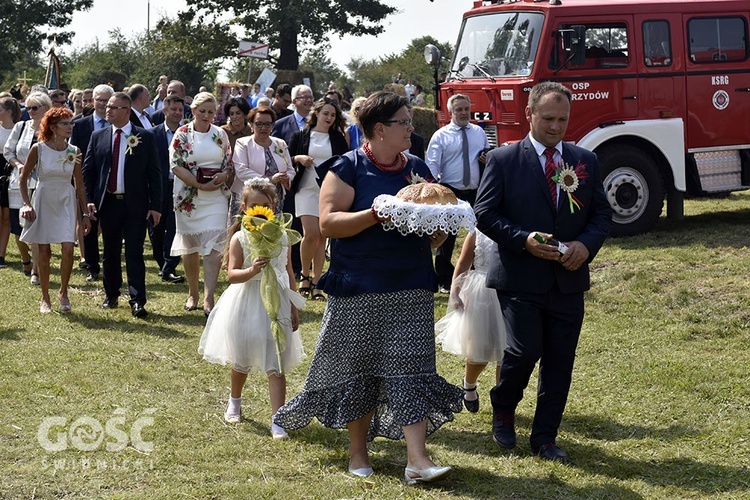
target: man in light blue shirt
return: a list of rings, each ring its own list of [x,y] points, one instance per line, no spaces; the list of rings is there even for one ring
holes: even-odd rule
[[[485,153],[489,146],[487,136],[482,128],[470,122],[471,110],[471,103],[467,95],[455,94],[447,101],[447,107],[451,115],[451,122],[438,130],[431,138],[425,160],[434,178],[452,190],[460,200],[465,200],[473,206],[485,160]],[[449,293],[454,269],[451,259],[455,243],[455,236],[449,235],[448,239],[436,250],[435,267],[438,277],[438,283],[441,293]]]

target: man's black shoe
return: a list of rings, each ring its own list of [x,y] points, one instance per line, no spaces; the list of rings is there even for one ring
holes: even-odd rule
[[[95,272],[89,271],[85,279],[85,281],[90,282],[98,281],[99,277],[99,274]]]
[[[560,448],[556,446],[554,442],[550,442],[543,445],[537,450],[532,449],[533,454],[538,456],[542,459],[551,461],[555,461],[563,463],[567,463],[569,459],[568,455]]]
[[[101,308],[104,309],[113,309],[118,307],[118,300],[115,296],[115,298],[108,298],[102,303]]]
[[[89,264],[84,261],[79,261],[78,268],[81,270],[88,270],[89,268]]]
[[[148,313],[144,307],[143,305],[136,303],[131,305],[132,314],[133,316],[138,318],[142,318],[146,317]]]
[[[162,281],[168,282],[173,284],[177,284],[185,282],[185,278],[184,276],[180,276],[170,272],[170,273],[162,275]]]
[[[514,425],[514,414],[509,414],[495,413],[493,419],[493,430],[492,428],[493,439],[500,447],[508,449],[514,448],[516,444],[516,435]]]

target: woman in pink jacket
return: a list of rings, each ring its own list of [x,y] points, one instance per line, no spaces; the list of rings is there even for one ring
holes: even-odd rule
[[[281,209],[286,192],[290,186],[295,174],[286,142],[281,139],[270,136],[277,115],[270,107],[261,106],[252,109],[247,117],[253,130],[253,135],[237,139],[234,150],[233,159],[235,170],[235,178],[232,188],[233,193],[241,194],[245,181],[258,177],[267,177],[277,188],[277,201],[276,206]],[[235,206],[233,202],[231,216],[237,215],[239,203]]]

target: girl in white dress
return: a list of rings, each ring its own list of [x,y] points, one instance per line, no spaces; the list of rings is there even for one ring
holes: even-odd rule
[[[52,312],[49,293],[51,243],[62,243],[62,261],[60,267],[60,288],[58,295],[61,312],[70,312],[71,306],[68,296],[68,285],[73,263],[73,249],[76,236],[77,211],[88,214],[81,170],[81,156],[78,147],[67,144],[73,129],[72,112],[65,108],[52,108],[42,119],[39,134],[40,141],[31,147],[20,177],[20,191],[23,203],[19,216],[28,221],[19,238],[25,243],[38,245],[39,252],[38,261],[39,275],[42,294],[40,313]],[[38,175],[38,183],[32,206],[29,193],[29,180],[35,169]],[[87,217],[83,222],[84,235],[90,230],[90,222]],[[75,190],[70,180],[74,180]]]
[[[241,397],[243,387],[250,369],[255,366],[268,374],[270,399],[273,415],[285,403],[286,378],[280,371],[269,317],[262,302],[260,292],[261,272],[267,265],[271,265],[276,274],[280,299],[278,319],[286,335],[287,347],[281,354],[284,371],[297,366],[305,356],[299,330],[299,319],[298,308],[304,307],[305,299],[295,291],[296,286],[286,236],[282,236],[283,249],[280,255],[272,259],[251,257],[252,243],[244,231],[240,230],[241,220],[240,216],[230,229],[232,235],[225,258],[228,262],[228,279],[231,284],[221,296],[210,314],[199,345],[199,351],[207,361],[220,364],[231,364],[230,383],[230,397],[224,417],[228,423],[239,423],[241,419]],[[267,178],[256,178],[247,182],[242,192],[241,215],[250,207],[260,206],[276,211],[276,188]],[[271,432],[274,439],[285,439],[287,435],[283,428],[272,423]]]
[[[444,351],[463,356],[466,360],[464,382],[464,404],[469,412],[476,413],[479,409],[479,404],[476,381],[478,377],[489,362],[496,362],[496,384],[499,380],[499,368],[506,342],[505,328],[501,308],[495,290],[486,286],[486,275],[492,250],[495,243],[476,229],[467,236],[454,271],[447,314],[434,326],[437,334],[436,342],[442,343]]]

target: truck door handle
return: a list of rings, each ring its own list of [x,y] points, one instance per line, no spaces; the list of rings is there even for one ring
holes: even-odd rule
[[[750,87],[747,87],[743,88],[739,88],[735,89],[735,92],[750,92]]]
[[[637,96],[633,95],[634,96],[625,96],[621,99],[626,100],[637,100]]]

